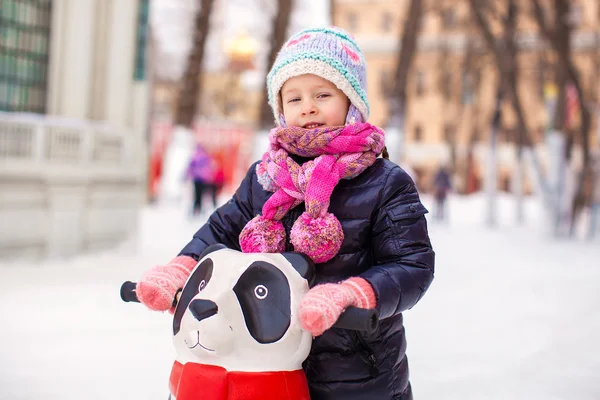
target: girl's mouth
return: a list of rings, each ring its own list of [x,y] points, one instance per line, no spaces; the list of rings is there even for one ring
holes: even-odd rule
[[[315,123],[311,122],[311,123],[306,124],[302,127],[305,129],[311,129],[319,127],[325,125],[321,123]]]

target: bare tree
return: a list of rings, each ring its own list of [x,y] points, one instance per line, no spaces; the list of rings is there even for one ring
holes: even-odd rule
[[[535,12],[534,13],[540,30],[556,55],[556,73],[555,77],[559,92],[558,101],[554,119],[554,126],[560,130],[565,128],[565,117],[566,91],[567,83],[571,83],[575,88],[577,95],[581,120],[579,131],[583,162],[582,169],[578,178],[576,191],[571,208],[570,232],[572,235],[575,222],[581,210],[589,204],[590,199],[586,192],[586,179],[591,173],[590,152],[589,148],[590,140],[591,116],[588,99],[581,83],[580,75],[574,63],[574,59],[571,47],[571,40],[573,27],[570,19],[571,11],[571,2],[567,0],[553,0],[554,20],[552,24],[548,24],[544,17],[543,8],[538,0],[532,0]]]
[[[416,51],[418,34],[423,13],[423,0],[411,0],[405,20],[404,28],[401,31],[401,36],[399,39],[400,47],[397,56],[396,67],[394,77],[394,87],[389,102],[389,119],[388,124],[404,130],[405,120],[405,114],[407,99],[407,87],[408,75],[412,65]]]
[[[526,122],[524,108],[518,90],[519,79],[518,50],[516,42],[516,24],[518,9],[516,0],[509,0],[505,2],[506,6],[504,11],[496,8],[497,2],[486,0],[469,0],[471,12],[487,47],[494,58],[499,77],[499,89],[505,99],[509,101],[516,117],[517,123],[516,131],[517,135],[516,142],[518,151],[517,167],[521,174],[523,170],[522,163],[523,147],[529,148],[535,172],[542,191],[542,195],[547,205],[551,203],[550,194],[545,176],[541,170],[540,163],[533,148],[533,140]],[[492,31],[491,19],[499,21],[502,28],[501,34],[495,35]],[[517,218],[520,222],[522,216],[522,202],[518,199]],[[523,188],[516,188],[520,192]],[[518,180],[522,183],[522,177]]]
[[[191,127],[197,108],[198,97],[201,92],[201,75],[202,65],[206,40],[209,32],[210,18],[214,2],[214,0],[200,0],[199,8],[195,17],[192,47],[189,55],[184,73],[180,83],[180,89],[175,111],[174,121],[175,125],[187,127]]]
[[[446,50],[441,53],[441,59],[439,64],[444,66],[441,72],[439,84],[441,93],[444,101],[447,105],[457,105],[454,107],[443,107],[446,112],[446,121],[448,125],[444,128],[449,130],[444,138],[450,150],[451,162],[453,171],[457,171],[458,157],[457,158],[458,139],[456,133],[465,119],[464,117],[469,105],[474,103],[473,99],[480,88],[481,66],[483,59],[475,45],[475,41],[468,38],[467,41],[465,51],[458,63],[452,62],[452,56],[450,52]]]
[[[280,48],[282,47],[285,42],[288,28],[293,7],[293,0],[277,0],[277,9],[273,18],[273,27],[271,37],[271,45],[268,56],[267,69],[269,69],[273,64]],[[260,127],[264,129],[270,127],[273,123],[273,117],[272,110],[268,102],[268,94],[265,89],[264,99],[261,103],[259,122]]]
[[[181,177],[184,176],[184,172],[193,149],[194,138],[191,129],[196,112],[199,93],[202,85],[200,80],[206,40],[209,30],[210,18],[214,0],[199,0],[200,4],[194,20],[194,29],[192,46],[180,85],[180,89],[174,116],[174,127],[163,162],[163,171],[161,181],[161,196],[163,200],[180,200],[182,195]]]

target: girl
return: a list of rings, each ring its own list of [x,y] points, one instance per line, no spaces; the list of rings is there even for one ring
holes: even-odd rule
[[[388,160],[383,130],[367,123],[369,105],[366,94],[366,69],[364,56],[351,36],[339,28],[305,30],[291,37],[281,49],[267,77],[269,99],[277,125],[270,133],[270,147],[261,160],[252,166],[231,200],[216,211],[175,258],[166,265],[153,267],[141,279],[136,289],[139,300],[153,310],[168,310],[176,293],[184,284],[200,253],[210,244],[219,243],[246,252],[272,252],[295,251],[307,254],[316,264],[316,285],[306,295],[300,305],[299,316],[303,327],[315,336],[310,354],[304,365],[313,400],[345,399],[413,399],[409,382],[402,312],[414,306],[427,290],[433,278],[434,258],[424,216],[427,211],[421,203],[414,183],[404,170]],[[378,331],[371,335],[330,327],[348,306],[377,309],[381,320]]]

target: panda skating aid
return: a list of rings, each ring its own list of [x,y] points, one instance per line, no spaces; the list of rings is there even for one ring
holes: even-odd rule
[[[297,315],[298,304],[313,282],[314,264],[309,258],[299,253],[242,253],[216,244],[206,249],[177,299],[173,320],[173,337],[176,354],[169,381],[171,400],[310,400],[308,385],[302,367],[311,347],[312,335],[301,328]],[[348,329],[374,331],[378,323],[376,311],[349,307],[334,326]],[[121,288],[121,298],[125,301],[137,301],[134,282],[125,282]]]

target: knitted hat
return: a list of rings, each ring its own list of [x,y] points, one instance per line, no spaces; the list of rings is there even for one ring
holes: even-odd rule
[[[279,93],[284,83],[290,78],[305,74],[314,74],[331,82],[347,96],[351,103],[345,123],[366,122],[369,115],[369,107],[366,88],[366,64],[364,56],[355,41],[349,33],[339,28],[324,28],[306,29],[292,36],[282,47],[267,77],[267,83],[269,103],[272,107],[276,123],[281,126],[286,126],[285,120],[281,110],[280,98]]]

